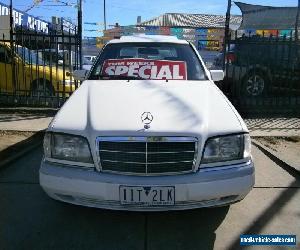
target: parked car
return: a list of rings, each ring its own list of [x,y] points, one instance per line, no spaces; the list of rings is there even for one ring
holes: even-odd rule
[[[89,55],[85,55],[82,57],[86,60],[92,62],[90,63],[94,63],[96,59],[96,56]]]
[[[299,47],[288,40],[284,40],[279,38],[268,38],[254,37],[246,38],[244,37],[236,41],[236,42],[227,53],[226,58],[227,65],[226,76],[229,81],[233,84],[237,84],[240,86],[235,86],[236,89],[240,90],[240,95],[248,97],[258,97],[273,93],[278,90],[283,91],[300,91],[300,82],[300,51]],[[221,60],[218,60],[224,56],[221,52],[215,61],[215,65],[220,65]]]
[[[249,193],[254,184],[254,165],[251,154],[249,132],[242,118],[224,95],[215,85],[213,80],[220,81],[223,77],[223,71],[217,70],[208,71],[195,47],[186,41],[169,36],[157,36],[135,35],[113,40],[106,44],[90,73],[84,70],[74,72],[76,79],[86,79],[80,87],[64,104],[47,129],[44,140],[44,155],[39,172],[40,184],[48,195],[57,200],[74,204],[108,209],[149,211],[156,210],[176,210],[228,205],[241,200]]]
[[[208,69],[221,69],[223,68],[219,68],[215,67],[215,61],[219,54],[219,52],[215,51],[206,50],[202,49],[204,50],[200,50],[199,53],[201,56],[201,57],[205,63],[205,64]]]
[[[88,70],[89,71],[92,67],[92,66],[94,63],[94,61],[86,59],[84,56],[82,62],[82,67],[84,70]]]
[[[42,49],[44,50],[39,51],[41,59],[42,57],[43,61],[45,61],[47,65],[53,65],[55,66],[57,64],[61,66],[62,64],[63,66],[64,58],[63,51],[54,49]],[[70,65],[65,65],[66,67]]]
[[[53,95],[57,92],[61,92],[70,93],[75,90],[74,81],[69,72],[54,66],[51,67],[35,52],[24,47],[18,46],[15,47],[15,52],[12,60],[10,46],[8,43],[0,43],[0,88],[2,93],[12,93],[16,87],[19,92],[27,93],[31,93],[34,95],[42,95],[49,96]],[[12,80],[12,62],[15,66],[15,84]]]

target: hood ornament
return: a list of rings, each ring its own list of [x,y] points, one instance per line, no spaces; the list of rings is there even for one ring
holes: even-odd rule
[[[147,129],[151,128],[150,127],[150,124],[153,120],[154,119],[152,114],[149,112],[145,112],[141,115],[141,119],[144,124],[144,128]]]

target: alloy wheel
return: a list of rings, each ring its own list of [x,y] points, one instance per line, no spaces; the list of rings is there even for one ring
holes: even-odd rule
[[[264,90],[265,86],[265,82],[264,78],[257,74],[253,74],[247,79],[245,87],[246,93],[250,96],[258,96],[262,94]]]

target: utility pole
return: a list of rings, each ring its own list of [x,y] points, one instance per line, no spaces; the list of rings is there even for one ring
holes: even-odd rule
[[[10,11],[9,10],[10,18],[10,41],[11,51],[13,51],[13,29],[14,25],[13,12],[13,2],[14,1],[10,0],[10,7],[9,5]],[[13,58],[13,53],[12,56],[11,58]]]
[[[226,48],[228,44],[229,40],[230,17],[231,5],[231,0],[228,0],[227,11],[226,11],[225,28],[225,32],[223,48],[223,70],[225,70],[226,60],[226,52],[227,52]]]
[[[104,30],[106,30],[106,0],[104,0]],[[300,0],[299,0],[299,1],[300,1]]]
[[[300,7],[300,0],[298,0],[298,5],[296,18],[295,27],[295,41],[298,41],[298,35],[299,21]]]
[[[79,54],[79,64],[81,70],[82,68],[82,0],[79,0],[78,9],[78,38]]]

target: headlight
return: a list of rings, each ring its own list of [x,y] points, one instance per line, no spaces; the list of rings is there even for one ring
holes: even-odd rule
[[[67,87],[68,86],[75,84],[76,83],[72,80],[64,80],[66,81],[61,80],[60,83],[61,84],[63,85],[64,83]]]
[[[83,163],[93,163],[89,146],[87,139],[83,137],[74,135],[70,135],[55,133],[46,133],[44,140],[44,153],[46,158],[49,158],[61,160],[71,161]]]
[[[241,135],[236,135],[222,136],[208,139],[206,143],[201,163],[205,164],[207,163],[211,163],[228,161],[237,160],[250,157],[251,151],[251,143],[249,134],[239,134]]]

